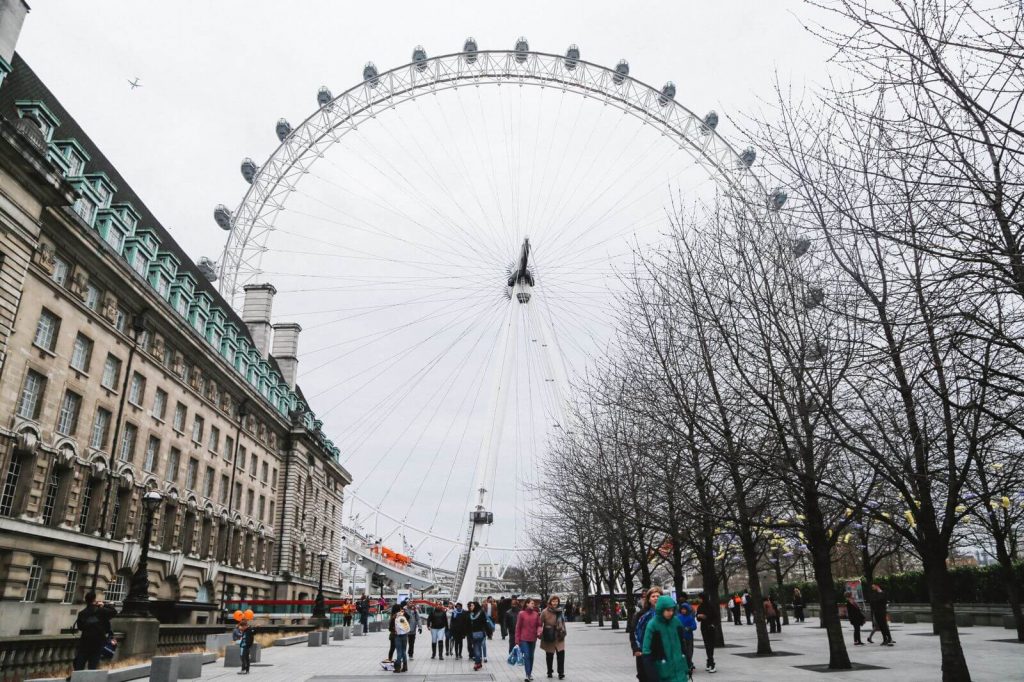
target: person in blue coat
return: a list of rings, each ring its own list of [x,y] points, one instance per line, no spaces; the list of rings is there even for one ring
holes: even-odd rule
[[[679,602],[678,609],[677,618],[681,623],[683,627],[683,647],[685,656],[689,666],[689,672],[691,676],[695,667],[693,663],[694,643],[693,635],[697,628],[697,620],[692,605],[685,600]]]

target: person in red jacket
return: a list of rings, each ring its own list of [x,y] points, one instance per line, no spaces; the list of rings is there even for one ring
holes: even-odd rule
[[[540,619],[536,600],[528,598],[524,607],[517,616],[514,629],[514,635],[523,657],[526,675],[525,680],[529,682],[533,680],[532,673],[536,643],[540,626]]]

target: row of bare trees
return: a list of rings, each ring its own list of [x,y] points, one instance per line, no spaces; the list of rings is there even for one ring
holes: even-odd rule
[[[657,252],[638,253],[620,314],[616,346],[580,387],[565,436],[554,444],[543,494],[559,503],[540,533],[550,553],[578,572],[583,589],[632,594],[662,565],[680,587],[687,571],[697,570],[713,601],[731,571],[745,574],[754,606],[760,655],[772,652],[761,608],[765,566],[781,581],[784,567],[806,561],[818,586],[831,668],[850,668],[839,617],[835,567],[839,556],[854,555],[869,579],[882,558],[900,549],[912,553],[926,576],[934,628],[940,639],[944,680],[970,680],[957,629],[949,561],[959,545],[982,548],[999,563],[1020,639],[1024,640],[1020,587],[1014,580],[1024,517],[1024,177],[1024,14],[1018,2],[990,3],[983,10],[970,1],[904,0],[887,4],[838,0],[813,3],[830,18],[810,29],[834,45],[849,84],[797,95],[780,85],[769,116],[749,123],[746,132],[762,153],[761,172],[780,188],[766,209],[750,190],[724,190],[714,206],[674,206],[670,242]]]

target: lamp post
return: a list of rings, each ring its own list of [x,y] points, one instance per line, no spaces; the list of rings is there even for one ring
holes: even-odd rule
[[[327,619],[326,614],[325,598],[323,592],[323,578],[324,566],[328,555],[327,551],[322,549],[318,555],[320,563],[319,572],[318,589],[313,608],[311,620],[317,623],[320,627],[325,627]]]
[[[141,549],[137,567],[131,578],[129,592],[124,604],[123,616],[140,616],[144,617],[149,615],[149,595],[148,556],[153,527],[153,517],[155,511],[163,499],[163,495],[157,491],[151,490],[144,494],[142,500],[144,511],[144,527],[141,542]]]

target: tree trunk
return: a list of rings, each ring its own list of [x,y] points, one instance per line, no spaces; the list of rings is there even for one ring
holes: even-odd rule
[[[701,555],[700,562],[704,594],[709,604],[714,605],[713,616],[716,627],[715,632],[715,647],[725,647],[724,634],[720,615],[720,599],[718,589],[719,580],[715,566],[714,554],[713,550]]]
[[[946,552],[933,549],[922,556],[925,575],[928,586],[934,632],[939,636],[942,662],[942,682],[970,682],[971,678],[961,644],[955,619],[952,584],[946,564]]]
[[[829,648],[829,669],[851,669],[852,665],[846,647],[837,603],[838,599],[832,571],[830,548],[826,541],[823,546],[810,547],[814,566],[815,581],[818,587],[820,602],[821,625],[826,629]]]
[[[1021,603],[1021,588],[1017,581],[1011,555],[1007,550],[1004,536],[996,537],[996,552],[1008,599],[1014,618],[1017,633],[1018,641],[1024,642],[1024,614]]]
[[[594,605],[599,627],[604,627],[603,608],[603,600],[601,596],[602,591],[601,586],[601,578],[599,569],[595,571],[595,586]]]
[[[749,591],[757,638],[757,655],[770,656],[772,653],[769,636],[764,617],[763,600],[764,600],[758,570],[757,554],[749,527],[741,528],[739,534],[746,567],[748,574]]]

